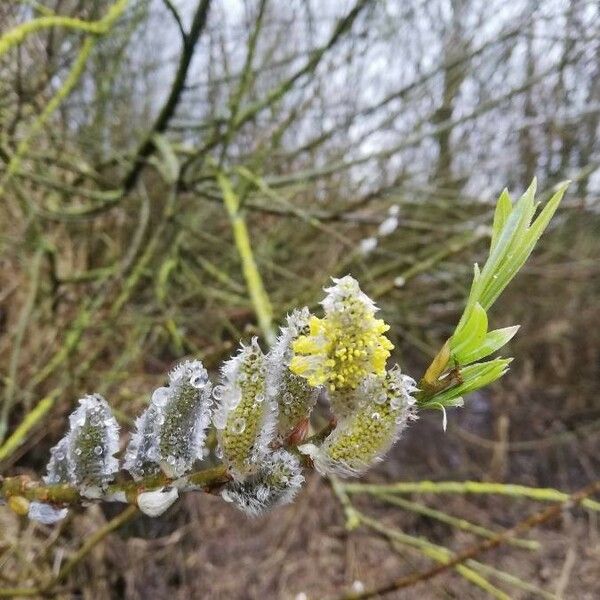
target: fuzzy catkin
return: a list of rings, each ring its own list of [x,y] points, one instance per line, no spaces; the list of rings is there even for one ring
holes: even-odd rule
[[[324,318],[310,317],[308,334],[299,336],[293,343],[294,355],[290,363],[290,369],[293,373],[306,379],[311,386],[325,385],[332,394],[332,408],[339,419],[352,410],[349,399],[355,396],[350,392],[356,389],[367,376],[384,374],[387,359],[393,346],[384,334],[390,328],[383,320],[374,318],[377,308],[371,299],[363,292],[354,278],[346,276],[340,279],[333,279],[334,285],[325,289],[327,295],[322,303],[325,314]]]
[[[277,415],[277,405],[267,396],[266,381],[266,360],[255,337],[249,346],[242,345],[238,354],[227,361],[222,370],[222,385],[215,387],[214,394],[218,402],[213,418],[213,422],[217,430],[220,451],[235,478],[241,479],[256,470],[257,462],[267,453],[275,431]]]
[[[234,504],[237,508],[252,516],[258,516],[265,513],[274,508],[291,502],[301,487],[304,480],[298,458],[286,450],[278,450],[264,457],[255,473],[242,482],[233,482],[227,485],[221,493],[223,499]]]
[[[402,374],[399,368],[395,367],[383,376],[371,376],[365,379],[355,391],[356,397],[356,406],[352,412],[339,421],[336,427],[319,448],[313,447],[308,449],[317,470],[324,474],[333,473],[344,476],[354,476],[360,474],[384,456],[403,431],[409,419],[415,418],[414,403],[411,393],[416,389],[414,380]]]
[[[211,395],[212,387],[206,370],[200,361],[185,361],[177,366],[169,375],[169,385],[154,390],[149,407],[136,422],[137,430],[131,439],[126,452],[124,467],[137,479],[157,474],[161,470],[170,477],[181,477],[190,471],[195,461],[202,458],[212,402]]]
[[[84,494],[94,495],[98,490],[102,490],[114,477],[119,468],[118,460],[113,456],[119,450],[119,427],[105,399],[97,394],[85,396],[79,402],[79,406],[69,417],[70,425],[68,449],[70,480],[78,486]]]
[[[281,439],[285,439],[300,424],[309,417],[311,411],[315,405],[321,388],[310,386],[306,379],[291,372],[289,366],[293,356],[293,343],[299,336],[308,334],[310,314],[307,308],[293,310],[291,314],[287,316],[285,325],[281,328],[280,333],[275,344],[267,356],[267,391],[270,398],[277,403],[278,409],[277,432]]]

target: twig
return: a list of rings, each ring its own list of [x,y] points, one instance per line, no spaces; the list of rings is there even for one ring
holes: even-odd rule
[[[576,492],[557,504],[546,508],[531,515],[518,523],[513,527],[477,545],[472,546],[464,551],[457,554],[450,560],[425,571],[414,573],[383,585],[373,587],[360,593],[340,596],[340,600],[363,600],[409,587],[428,580],[477,556],[501,545],[516,536],[559,516],[563,510],[580,504],[589,496],[600,491],[600,479]]]
[[[183,39],[184,44],[176,74],[168,97],[150,130],[136,152],[132,167],[123,179],[123,193],[129,192],[135,185],[141,172],[145,160],[153,151],[155,146],[153,139],[155,134],[164,132],[177,107],[184,88],[187,75],[194,53],[196,45],[205,27],[211,0],[201,0],[195,13],[190,30]]]
[[[2,407],[0,418],[0,443],[4,440],[7,429],[10,412],[13,404],[16,385],[16,380],[19,363],[21,349],[24,336],[35,302],[38,291],[40,276],[40,271],[44,252],[43,248],[39,248],[34,255],[30,267],[30,284],[26,299],[22,307],[17,324],[12,347],[7,380],[4,392],[4,400]]]
[[[0,448],[0,462],[11,456],[16,449],[25,441],[29,433],[45,416],[50,411],[59,395],[59,389],[55,389],[37,403],[34,409],[28,412],[26,416]]]
[[[46,502],[62,506],[80,504],[83,499],[76,487],[66,484],[59,484],[47,485],[41,482],[32,480],[27,476],[17,476],[13,477],[0,478],[0,497],[9,498],[15,496],[19,496],[31,501]],[[108,500],[118,498],[123,502],[135,504],[138,492],[156,489],[177,483],[182,484],[183,482],[170,478],[163,474],[159,474],[136,482],[130,481],[123,481],[110,484],[107,488],[105,496]],[[186,476],[184,489],[209,491],[230,480],[227,469],[223,464],[215,467],[196,471]]]
[[[424,480],[416,482],[399,482],[387,485],[366,484],[354,483],[344,484],[344,488],[347,493],[389,493],[408,494],[412,493],[455,494],[472,494],[501,495],[526,498],[546,502],[566,502],[570,498],[568,494],[552,488],[538,488],[512,484],[506,484],[487,482],[465,481],[461,482],[453,481],[445,481],[437,482]],[[600,502],[585,498],[581,501],[582,506],[588,509],[600,512]]]
[[[390,504],[398,506],[414,513],[421,514],[449,525],[454,528],[474,534],[478,536],[491,539],[498,533],[489,529],[473,523],[464,519],[455,517],[444,512],[429,507],[419,503],[412,502],[400,497],[386,494],[372,494],[376,497]],[[509,540],[508,544],[518,547],[533,550],[539,549],[540,545],[537,541],[516,538]]]
[[[239,199],[236,195],[228,178],[224,174],[218,173],[217,178],[223,196],[223,200],[229,216],[236,246],[242,265],[244,275],[251,300],[255,310],[260,327],[268,343],[272,344],[275,337],[273,326],[273,313],[271,305],[253,255],[250,239],[246,223],[240,211]]]
[[[85,40],[79,53],[65,80],[42,111],[36,118],[23,140],[19,144],[16,151],[10,159],[0,183],[0,198],[4,193],[5,187],[13,175],[17,172],[33,138],[43,127],[48,119],[70,94],[78,82],[84,70],[93,49],[98,41],[97,37],[91,36]],[[98,35],[107,34],[127,7],[128,0],[117,0],[103,19],[95,23],[90,23],[83,21],[61,17],[41,17],[17,28],[0,39],[0,55],[7,49],[16,43],[20,43],[24,37],[30,33],[46,27],[57,25],[69,26]],[[15,35],[11,38],[10,33]]]
[[[422,554],[434,560],[444,562],[448,560],[452,555],[448,549],[434,544],[424,539],[410,535],[381,523],[358,511],[352,504],[345,492],[343,485],[334,476],[330,481],[334,492],[342,505],[346,516],[346,529],[350,531],[363,524],[371,528],[390,539],[397,541],[419,551]],[[494,586],[486,579],[477,573],[469,566],[459,565],[456,569],[458,573],[470,582],[491,594],[492,596],[501,600],[510,600],[509,596]]]
[[[48,590],[61,581],[65,579],[81,560],[87,556],[99,542],[100,542],[110,533],[118,529],[138,514],[138,508],[135,506],[129,506],[118,515],[95,532],[73,556],[69,560],[60,570],[56,577],[43,587],[44,591]]]
[[[92,535],[60,570],[58,574],[47,583],[42,586],[35,588],[10,588],[0,589],[0,597],[39,596],[49,592],[59,583],[66,578],[77,565],[108,535],[121,527],[139,513],[138,508],[132,505],[128,507],[118,515],[92,534]]]

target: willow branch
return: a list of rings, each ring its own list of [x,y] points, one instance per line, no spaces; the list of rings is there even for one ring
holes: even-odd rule
[[[239,199],[235,193],[228,178],[224,174],[218,173],[217,179],[222,192],[224,202],[230,221],[237,250],[242,263],[242,267],[248,290],[262,332],[269,344],[273,343],[275,336],[273,325],[273,310],[253,254],[249,234],[246,223],[240,211],[240,204]]]
[[[400,494],[421,493],[444,494],[472,494],[499,495],[526,498],[544,502],[565,502],[570,498],[568,494],[552,488],[538,488],[514,484],[506,484],[490,482],[462,481],[443,481],[437,482],[424,480],[416,482],[399,482],[387,485],[366,484],[354,483],[344,484],[345,491],[351,494],[356,493],[375,493]],[[582,504],[585,508],[596,511],[600,511],[600,503],[590,499],[583,499]]]
[[[138,481],[126,480],[118,480],[107,487],[99,501],[116,501],[135,505],[138,494],[145,491],[150,491],[170,486],[174,486],[183,491],[202,491],[210,493],[231,480],[227,466],[220,464],[213,467],[199,470],[178,479],[170,478],[162,473],[144,478]],[[30,501],[42,502],[62,506],[76,506],[91,499],[82,497],[76,487],[68,484],[55,484],[49,485],[25,475],[4,478],[0,475],[0,498],[7,500],[12,497],[20,497]],[[302,442],[305,443],[318,443],[332,430],[332,423],[328,423],[324,428]],[[304,466],[311,468],[312,464],[308,458],[301,455]],[[291,452],[299,454],[298,450],[293,444],[286,448]]]
[[[137,495],[142,492],[154,490],[169,486],[176,486],[187,491],[198,490],[209,492],[229,481],[230,477],[226,466],[221,465],[194,472],[180,479],[174,479],[161,474],[145,478],[139,481],[118,481],[107,486],[104,495],[100,500],[125,502],[131,504],[136,504]],[[27,500],[47,503],[60,506],[77,506],[87,499],[82,496],[76,487],[66,484],[56,484],[48,485],[42,482],[33,480],[27,476],[23,475],[0,479],[0,497],[7,499],[14,497],[21,497]]]
[[[71,17],[56,15],[48,15],[40,17],[22,24],[12,29],[0,37],[0,56],[13,47],[23,42],[25,38],[31,34],[45,29],[57,27],[73,30],[95,35],[102,35],[108,32],[116,20],[120,17],[129,0],[118,0],[107,12],[103,18],[97,21],[87,21],[80,19]]]
[[[505,543],[510,539],[559,516],[566,509],[580,504],[591,495],[600,491],[600,479],[571,495],[561,502],[537,512],[524,519],[511,528],[479,544],[471,546],[464,551],[457,554],[450,560],[427,570],[411,574],[386,584],[374,587],[359,593],[344,595],[340,596],[340,600],[363,600],[410,587],[416,584],[430,579],[452,568],[456,568],[465,562]]]

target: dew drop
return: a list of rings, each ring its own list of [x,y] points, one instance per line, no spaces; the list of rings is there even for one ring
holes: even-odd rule
[[[246,427],[246,420],[242,417],[237,417],[233,422],[231,428],[232,433],[237,434],[242,434]]]
[[[80,456],[82,453],[82,449],[78,447],[78,448],[75,449],[74,452],[77,456]]]
[[[218,386],[215,386],[212,393],[215,400],[219,401],[223,398],[224,390],[225,392],[224,386],[220,385],[216,385]]]
[[[152,403],[159,407],[165,406],[168,400],[170,393],[169,388],[165,387],[159,387],[153,392],[152,397]]]
[[[218,414],[213,415],[213,423],[216,428],[220,430],[224,429],[226,425],[226,414],[220,413],[216,413]]]
[[[102,455],[103,451],[102,447],[100,446],[95,446],[94,449],[94,453],[97,457],[98,456]]]
[[[208,378],[205,373],[200,371],[195,373],[190,377],[189,382],[191,386],[197,389],[201,389],[206,386],[208,382]]]
[[[396,397],[393,397],[390,402],[390,406],[392,410],[397,410],[401,407],[402,403],[400,398]]]
[[[380,413],[376,412],[374,412],[371,414],[371,418],[376,421],[377,421],[381,419],[381,417]]]

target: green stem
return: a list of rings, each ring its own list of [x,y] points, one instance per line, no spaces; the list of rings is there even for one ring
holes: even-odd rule
[[[56,389],[39,401],[35,408],[28,413],[15,430],[0,448],[0,462],[11,456],[16,449],[24,443],[28,434],[45,416],[53,406],[55,401],[59,394],[59,390]]]
[[[32,481],[28,476],[15,476],[0,480],[0,497],[8,498],[18,496],[30,501],[45,502],[62,506],[67,505],[78,505],[83,499],[76,487],[66,484],[59,484],[47,485],[38,481]],[[112,483],[107,488],[103,499],[113,500],[117,497],[124,502],[136,504],[137,494],[143,491],[149,491],[175,484],[176,480],[170,478],[163,474],[159,474],[136,482],[129,481]],[[185,483],[188,488],[208,491],[225,483],[230,479],[227,468],[223,464],[215,467],[198,471],[185,476]]]
[[[455,517],[444,512],[440,511],[419,503],[412,502],[401,497],[385,494],[372,494],[376,497],[388,503],[400,507],[411,512],[423,515],[447,524],[457,529],[471,533],[484,538],[492,538],[497,535],[497,532],[473,523],[464,519]],[[530,550],[536,550],[540,548],[540,544],[536,541],[516,538],[512,538],[507,542],[511,545]]]
[[[253,306],[262,332],[269,345],[273,343],[275,339],[273,324],[273,313],[271,304],[255,261],[251,245],[250,238],[246,223],[241,213],[239,200],[232,187],[230,180],[222,173],[217,173],[217,180],[222,192],[223,200],[229,217],[236,246],[242,265],[243,272]]]
[[[4,193],[5,187],[14,174],[17,173],[33,139],[44,126],[49,118],[62,103],[71,93],[77,84],[83,72],[92,51],[98,41],[96,37],[87,37],[74,63],[65,80],[35,120],[24,138],[19,144],[8,164],[5,172],[0,182],[0,198]],[[47,27],[61,25],[100,35],[107,33],[126,8],[128,0],[117,0],[102,20],[92,23],[58,16],[42,17],[13,29],[0,39],[0,56],[13,45],[20,43],[28,34]]]
[[[552,488],[538,488],[520,485],[485,482],[466,481],[462,482],[450,481],[435,482],[426,480],[417,482],[399,482],[387,485],[363,484],[356,483],[352,484],[344,484],[344,490],[348,493],[376,493],[401,494],[422,493],[445,494],[473,494],[500,495],[525,498],[546,502],[563,502],[569,499],[569,494],[560,491]],[[582,506],[600,513],[600,503],[587,498],[581,502]]]

